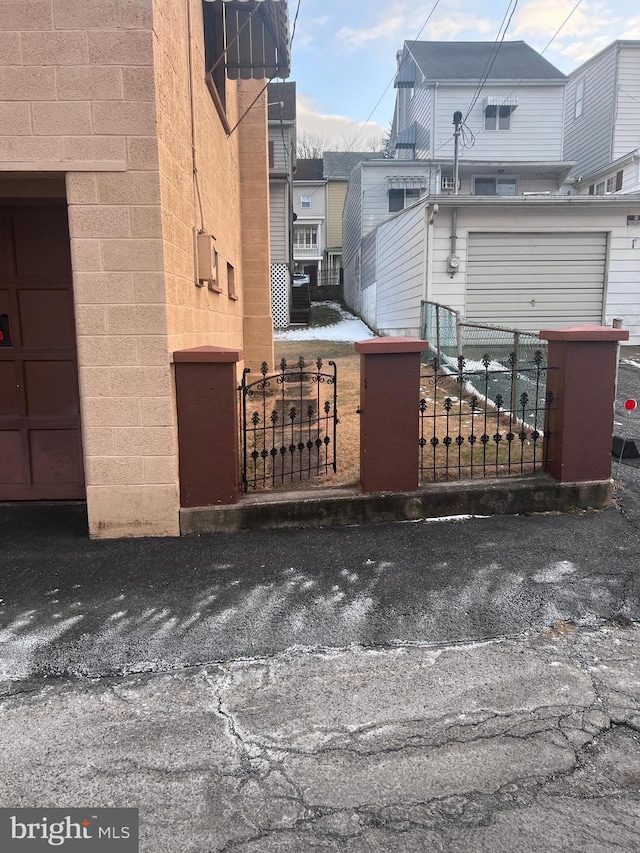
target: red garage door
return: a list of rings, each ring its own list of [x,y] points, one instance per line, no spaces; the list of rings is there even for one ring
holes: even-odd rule
[[[80,499],[85,496],[82,457],[76,347],[72,295],[70,250],[66,206],[54,203],[0,205],[0,500]]]

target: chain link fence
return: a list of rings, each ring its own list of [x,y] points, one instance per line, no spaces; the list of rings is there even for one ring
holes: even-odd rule
[[[547,343],[540,340],[536,334],[503,327],[472,323],[462,320],[459,312],[447,306],[432,301],[422,301],[422,337],[429,342],[429,348],[424,357],[427,362],[437,358],[442,369],[448,370],[453,374],[459,370],[459,358],[464,359],[465,370],[471,373],[483,370],[484,363],[488,360],[493,364],[494,376],[491,382],[490,401],[500,397],[513,405],[523,393],[527,394],[534,408],[543,407],[546,390],[544,385],[536,387],[529,377],[530,370],[537,364],[547,364]],[[478,393],[484,393],[484,389],[477,388]]]

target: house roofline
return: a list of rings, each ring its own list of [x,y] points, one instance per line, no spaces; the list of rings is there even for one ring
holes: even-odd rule
[[[630,207],[635,199],[640,200],[640,192],[623,195],[583,196],[566,194],[545,196],[531,195],[523,196],[497,196],[433,195],[421,200],[429,203],[447,207],[464,206],[480,207],[496,205],[501,207],[516,206],[539,206],[543,205],[552,206],[564,206],[562,205]]]
[[[616,50],[623,46],[628,47],[640,47],[640,40],[626,40],[615,40],[603,48],[597,53],[586,60],[569,74],[568,77],[571,79],[583,72],[584,68],[609,51],[615,48]]]
[[[609,163],[595,171],[582,176],[571,179],[573,184],[588,184],[611,171],[630,162],[636,162],[640,161],[640,148],[636,148],[616,160]]]

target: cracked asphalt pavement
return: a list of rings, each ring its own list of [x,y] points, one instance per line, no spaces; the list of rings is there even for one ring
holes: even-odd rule
[[[412,851],[542,853],[571,849],[592,853],[640,850],[640,467],[626,460],[612,469],[620,485],[614,507],[598,513],[509,517],[303,531],[291,530],[157,540],[89,542],[82,506],[0,506],[0,807],[139,807],[142,851],[301,852],[312,851]],[[640,396],[640,366],[621,364],[616,417],[629,438],[640,438],[639,420],[622,416],[621,399]]]

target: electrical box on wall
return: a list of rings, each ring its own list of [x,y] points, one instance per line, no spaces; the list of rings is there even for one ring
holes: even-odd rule
[[[198,233],[197,238],[198,278],[200,282],[216,283],[217,279],[217,254],[214,243],[215,239],[212,234],[202,233]]]

